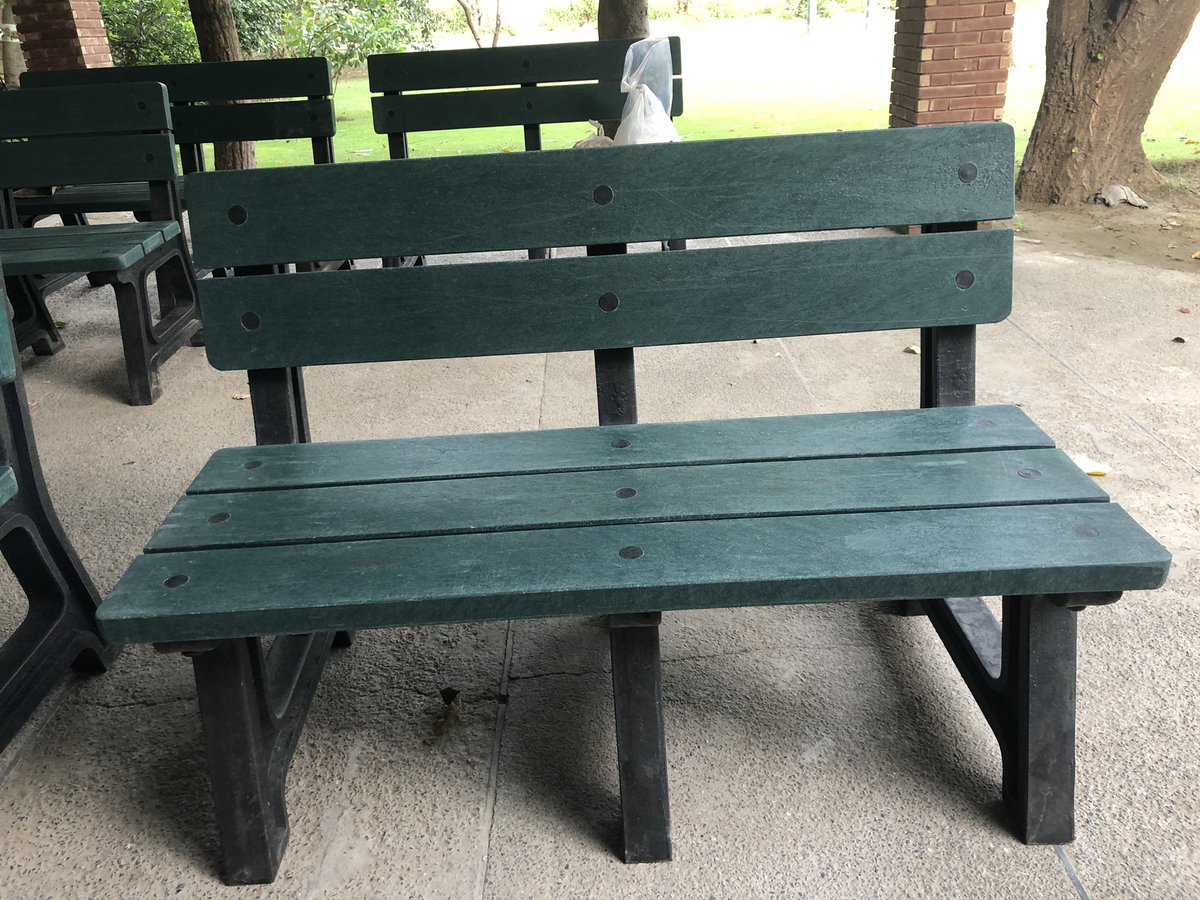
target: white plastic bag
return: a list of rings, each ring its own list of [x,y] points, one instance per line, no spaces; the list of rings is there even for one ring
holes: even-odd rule
[[[641,40],[630,46],[626,56],[621,90],[629,94],[614,141],[617,144],[637,144],[680,141],[680,137],[671,120],[669,112],[673,99],[672,65],[669,41],[664,38]]]

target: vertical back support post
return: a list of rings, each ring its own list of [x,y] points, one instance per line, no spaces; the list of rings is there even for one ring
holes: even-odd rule
[[[659,631],[661,613],[649,612],[638,615],[609,617],[620,790],[623,822],[623,855],[626,862],[657,862],[671,859],[670,821],[664,722],[661,692],[661,657]],[[602,426],[632,424],[637,422],[636,392],[633,347],[595,350],[595,362],[599,421]],[[625,254],[626,244],[588,246],[588,256]],[[619,297],[607,294],[599,302],[607,314],[619,314]]]

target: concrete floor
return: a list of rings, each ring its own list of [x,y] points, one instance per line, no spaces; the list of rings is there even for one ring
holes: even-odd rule
[[[1011,836],[1001,819],[999,757],[992,736],[926,621],[888,617],[869,606],[752,609],[668,615],[662,637],[676,860],[666,865],[625,867],[614,854],[619,818],[606,635],[594,620],[558,620],[367,633],[329,664],[289,777],[292,841],[273,887],[223,888],[190,671],[186,661],[134,646],[102,678],[68,681],[0,762],[0,830],[5,848],[0,897],[538,897],[876,897],[1033,898],[1200,897],[1200,672],[1198,532],[1200,292],[1198,277],[1018,245],[1016,310],[1008,323],[980,328],[979,402],[1019,403],[1067,449],[1111,464],[1103,485],[1175,554],[1166,588],[1083,613],[1080,624],[1078,839],[1067,847],[1026,847]],[[202,350],[186,348],[164,368],[162,400],[150,408],[127,407],[116,317],[109,290],[79,287],[52,302],[70,346],[52,359],[25,359],[25,373],[47,479],[65,525],[101,590],[107,592],[212,450],[253,440],[244,376],[209,369]],[[638,351],[642,421],[915,406],[919,358],[903,352],[915,334],[888,333]],[[310,406],[316,440],[592,424],[595,415],[588,354],[310,369]],[[432,736],[446,685],[464,692],[461,722],[440,739]],[[11,629],[21,610],[15,598],[0,608],[0,635]]]

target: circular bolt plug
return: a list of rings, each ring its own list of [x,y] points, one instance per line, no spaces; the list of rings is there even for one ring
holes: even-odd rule
[[[607,205],[614,199],[614,191],[610,186],[604,185],[598,185],[593,192],[593,198],[596,203],[600,205]]]
[[[621,558],[631,560],[640,558],[644,555],[644,551],[640,547],[634,546],[626,546],[619,551],[619,555]]]
[[[171,589],[180,587],[186,585],[190,579],[188,575],[181,574],[177,574],[169,577],[163,582],[164,586]]]
[[[623,499],[628,499],[634,497],[638,491],[632,488],[626,487],[617,490],[615,493],[618,498]]]
[[[625,439],[616,439],[611,442],[610,446],[617,449],[622,449],[626,448],[630,446],[630,442]]]

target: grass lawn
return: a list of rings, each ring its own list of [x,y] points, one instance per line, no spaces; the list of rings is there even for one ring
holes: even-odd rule
[[[810,36],[801,21],[759,17],[701,22],[654,20],[651,28],[655,35],[680,34],[684,57],[685,111],[676,124],[686,140],[886,127],[893,23],[889,15],[876,12],[869,30],[858,15],[820,21]],[[1200,113],[1194,89],[1200,82],[1200,33],[1196,33],[1181,52],[1157,100],[1145,133],[1146,151],[1152,160],[1200,158]],[[1017,131],[1018,157],[1023,153],[1040,99],[1043,76],[1045,0],[1029,0],[1018,7],[1006,115]],[[335,140],[338,161],[387,159],[386,138],[373,132],[367,81],[359,72],[344,74],[337,89],[338,134]],[[520,127],[423,134],[409,137],[413,156],[438,156],[519,150],[523,145]],[[260,143],[258,161],[263,166],[303,164],[312,161],[307,141]],[[568,147],[589,133],[586,123],[544,127],[543,144],[547,149]],[[594,39],[594,31],[585,30],[522,35],[508,43]]]

